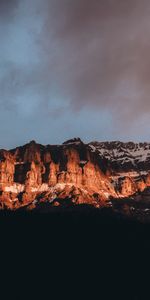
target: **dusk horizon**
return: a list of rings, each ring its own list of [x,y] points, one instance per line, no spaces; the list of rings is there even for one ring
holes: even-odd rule
[[[34,142],[37,144],[40,144],[44,146],[51,145],[53,146],[58,145],[58,146],[61,145],[66,142],[70,140],[79,139],[85,144],[89,144],[93,142],[104,143],[110,143],[119,142],[125,144],[131,143],[136,144],[146,144],[150,145],[150,140],[132,139],[111,139],[90,139],[82,138],[78,136],[71,136],[61,140],[60,141],[56,139],[56,142],[52,142],[51,138],[47,139],[47,142],[43,142],[39,139],[35,139],[33,138],[22,141],[22,143],[13,143],[11,147],[11,145],[6,147],[0,147],[0,150],[4,149],[7,150],[15,149],[15,148],[23,146],[27,144],[31,144],[29,143]]]

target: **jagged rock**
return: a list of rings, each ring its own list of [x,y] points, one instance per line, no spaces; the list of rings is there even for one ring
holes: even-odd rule
[[[0,177],[1,189],[3,193],[0,197],[0,201],[4,203],[9,208],[14,209],[32,203],[37,199],[40,201],[47,201],[54,202],[54,199],[71,197],[76,204],[85,203],[89,203],[100,206],[101,201],[104,201],[108,199],[110,195],[115,196],[117,195],[111,182],[101,169],[100,163],[96,155],[91,152],[90,148],[79,139],[73,139],[60,146],[43,146],[33,141],[21,147],[5,152],[1,155],[0,166]],[[95,199],[95,194],[100,195]]]
[[[118,198],[127,197],[144,191],[150,184],[150,170],[148,170],[150,162],[150,145],[145,143],[141,144],[114,142],[101,143],[95,142],[89,144],[85,144],[78,138],[66,141],[63,145],[51,145],[43,146],[33,141],[21,147],[18,147],[9,151],[3,150],[0,151],[0,208],[16,209],[20,207],[29,205],[33,208],[39,203],[47,201],[52,205],[67,203],[82,204],[91,204],[97,207],[105,206],[111,198]]]
[[[68,140],[63,143],[64,145],[75,144],[83,144],[83,143],[79,137],[78,137],[76,138],[75,138]]]
[[[117,191],[123,196],[128,196],[132,195],[136,192],[143,191],[146,187],[150,185],[150,177],[149,173],[150,169],[150,143],[135,143],[131,142],[125,143],[117,141],[112,142],[90,142],[89,146],[92,152],[98,155],[103,165],[104,161],[106,166],[105,173],[115,186]]]

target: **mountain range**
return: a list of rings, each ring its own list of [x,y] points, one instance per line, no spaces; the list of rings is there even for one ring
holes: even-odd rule
[[[91,142],[86,144],[82,142],[80,138],[75,138],[65,142],[61,145],[48,145],[44,146],[33,141],[25,145],[9,150],[0,150],[0,210],[16,210],[20,209],[31,210],[41,210],[45,206],[52,209],[65,208],[72,208],[78,205],[89,205],[98,208],[106,207],[125,214],[142,218],[149,218],[150,206],[150,143],[135,143],[131,142],[125,143],[117,141],[107,142]]]

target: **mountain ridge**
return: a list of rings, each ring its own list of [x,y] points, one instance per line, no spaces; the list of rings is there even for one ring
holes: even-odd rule
[[[98,208],[108,206],[112,206],[112,199],[117,199],[120,201],[124,198],[140,195],[146,189],[150,186],[150,144],[146,143],[120,142],[116,141],[110,142],[97,142],[83,143],[80,138],[73,138],[65,142],[61,145],[44,145],[37,143],[33,140],[25,145],[9,150],[0,149],[0,205],[1,209],[8,209],[15,210],[21,207],[27,207],[32,210],[40,203],[48,202],[51,206],[60,206],[67,202],[70,206],[68,199],[71,199],[71,205],[88,204]]]

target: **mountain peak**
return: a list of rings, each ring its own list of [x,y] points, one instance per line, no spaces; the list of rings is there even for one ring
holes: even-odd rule
[[[31,145],[36,145],[37,144],[35,140],[31,140],[28,144]]]
[[[70,139],[68,140],[63,143],[63,145],[76,144],[83,144],[82,140],[78,137],[74,137],[76,138]]]

